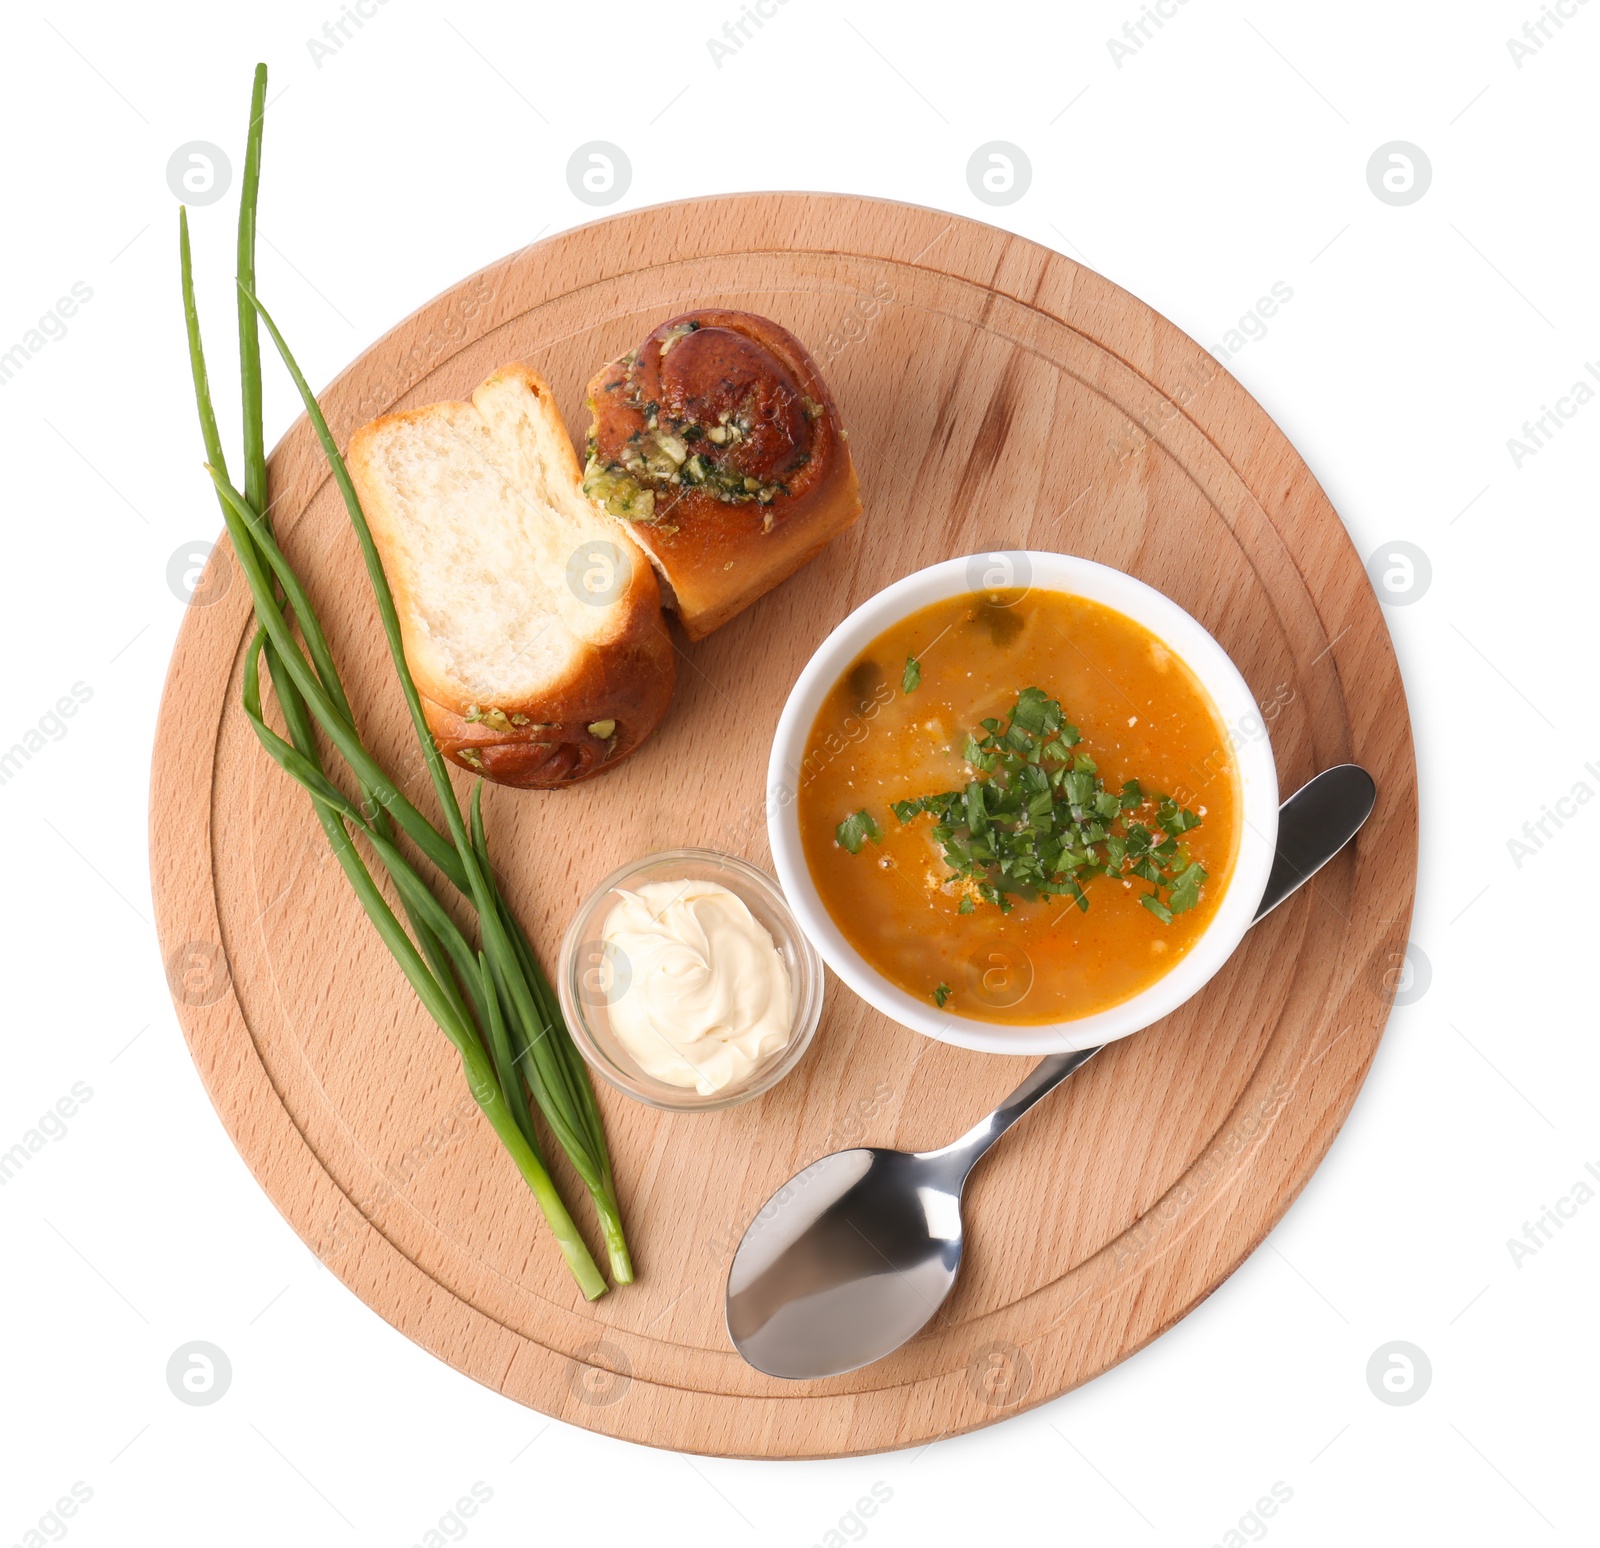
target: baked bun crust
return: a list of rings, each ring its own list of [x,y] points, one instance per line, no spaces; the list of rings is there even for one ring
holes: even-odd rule
[[[439,749],[452,761],[495,782],[525,788],[563,788],[615,767],[645,742],[666,713],[674,687],[673,649],[653,568],[631,539],[582,498],[578,462],[546,380],[524,364],[501,368],[475,391],[471,403],[445,402],[382,417],[355,432],[346,458],[396,601],[405,653]]]
[[[834,401],[811,356],[794,336],[775,321],[745,312],[703,308],[658,325],[636,350],[605,367],[589,384],[590,429],[584,492],[629,531],[665,578],[687,636],[701,639],[797,570],[861,514],[858,482]]]

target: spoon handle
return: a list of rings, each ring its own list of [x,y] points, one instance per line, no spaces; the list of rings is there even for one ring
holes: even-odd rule
[[[1290,896],[1347,844],[1369,816],[1375,801],[1376,789],[1368,773],[1357,765],[1345,764],[1325,770],[1295,792],[1281,807],[1278,843],[1273,867],[1252,925]],[[949,1184],[958,1191],[966,1175],[992,1144],[1036,1103],[1103,1049],[1103,1045],[1044,1058],[996,1109],[950,1146],[923,1154],[921,1159],[946,1163],[950,1169]]]
[[[964,1135],[947,1147],[922,1155],[919,1159],[949,1163],[951,1182],[957,1190],[965,1176],[994,1142],[1035,1104],[1100,1051],[1104,1044],[1086,1049],[1053,1055],[1042,1060],[1001,1104]]]

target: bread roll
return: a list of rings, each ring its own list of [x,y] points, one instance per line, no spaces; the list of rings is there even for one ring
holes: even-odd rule
[[[501,368],[474,392],[471,403],[445,402],[382,417],[356,432],[347,460],[395,596],[407,658],[440,750],[455,762],[500,783],[534,789],[570,785],[614,767],[641,745],[665,715],[674,684],[673,652],[652,567],[628,536],[583,499],[576,456],[544,378],[523,364]]]
[[[631,532],[663,575],[688,637],[702,639],[802,566],[861,513],[858,484],[833,399],[808,353],[792,334],[772,320],[738,311],[710,309],[683,314],[658,326],[637,349],[603,369],[589,384],[590,432],[583,491]]]

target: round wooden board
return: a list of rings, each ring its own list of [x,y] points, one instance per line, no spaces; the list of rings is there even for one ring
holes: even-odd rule
[[[472,1105],[451,1050],[409,991],[329,857],[306,797],[259,752],[238,703],[249,594],[221,543],[176,645],[156,740],[151,859],[161,942],[189,1046],[228,1131],[272,1200],[329,1267],[391,1324],[458,1369],[531,1407],[607,1434],[695,1452],[762,1457],[837,1456],[928,1442],[1051,1399],[1124,1359],[1191,1310],[1242,1262],[1304,1186],[1353,1103],[1380,1036],[1414,895],[1416,776],[1397,661],[1365,572],[1326,496],[1271,419],[1210,356],[1142,303],[1065,257],[985,225],[930,210],[836,195],[726,196],[627,214],[528,247],[438,298],[376,344],[322,398],[339,440],[377,413],[465,394],[497,365],[521,358],[546,373],[581,446],[588,375],[675,311],[722,304],[774,316],[808,343],[836,392],[861,478],[865,516],[805,570],[699,646],[680,646],[677,703],[652,744],[615,773],[567,792],[487,791],[486,823],[512,898],[547,965],[578,898],[626,857],[680,844],[726,849],[768,867],[762,779],[771,734],[789,685],[836,620],[897,576],[951,555],[1001,547],[1057,548],[1132,571],[1192,611],[1230,651],[1263,704],[1285,792],[1328,764],[1356,759],[1376,776],[1378,809],[1354,848],[1248,937],[1226,970],[1178,1015],[1110,1048],[1001,1145],[973,1178],[965,1274],[932,1328],[894,1356],[844,1378],[793,1385],[759,1375],[732,1351],[721,1319],[725,1267],[754,1206],[806,1162],[850,1143],[932,1148],[962,1131],[1021,1078],[1025,1062],[944,1047],[891,1024],[830,978],[821,1029],[803,1065],[767,1097],[717,1115],[673,1116],[600,1092],[640,1278],[592,1305],[581,1300],[527,1191]],[[370,743],[426,806],[425,782],[346,516],[303,419],[272,456],[274,516],[326,625]]]

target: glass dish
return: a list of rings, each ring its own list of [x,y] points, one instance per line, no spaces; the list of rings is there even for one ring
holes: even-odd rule
[[[701,849],[678,849],[649,854],[615,871],[580,905],[568,927],[561,949],[556,983],[561,1007],[578,1049],[594,1071],[608,1083],[650,1106],[681,1112],[705,1112],[728,1108],[768,1091],[801,1060],[817,1028],[823,1000],[823,968],[820,956],[802,932],[775,880],[738,857]],[[743,1082],[704,1096],[693,1086],[676,1086],[643,1072],[611,1029],[607,992],[611,972],[601,935],[620,888],[635,888],[648,882],[687,880],[717,882],[739,897],[770,935],[789,972],[793,1006],[790,1039],[786,1046],[757,1065]]]

